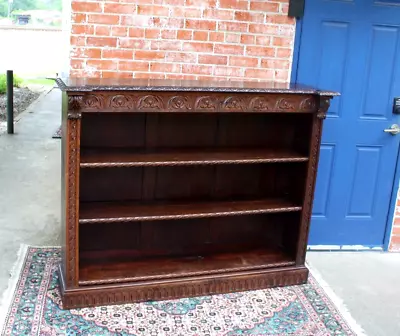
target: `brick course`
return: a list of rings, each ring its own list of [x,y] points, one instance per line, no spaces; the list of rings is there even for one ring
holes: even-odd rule
[[[237,79],[289,81],[294,40],[295,21],[287,16],[288,0],[263,1],[245,0],[108,0],[102,1],[72,0],[72,13],[70,71],[70,76],[156,78],[201,79]]]

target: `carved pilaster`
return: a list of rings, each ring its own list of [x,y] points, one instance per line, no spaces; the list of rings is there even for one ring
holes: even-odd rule
[[[68,119],[81,119],[81,108],[83,97],[84,96],[69,96],[68,99],[68,111],[67,115]]]

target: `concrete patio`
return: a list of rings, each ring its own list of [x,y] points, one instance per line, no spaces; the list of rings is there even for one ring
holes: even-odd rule
[[[15,126],[15,135],[0,134],[0,284],[0,295],[7,288],[9,273],[15,261],[21,243],[33,245],[60,245],[60,158],[61,140],[50,138],[60,124],[60,90],[53,89],[36,103],[30,111],[25,112]],[[362,252],[356,253],[342,252],[308,252],[308,263],[320,273],[330,287],[344,303],[354,318],[370,336],[393,336],[400,335],[400,254],[393,254],[377,252]]]

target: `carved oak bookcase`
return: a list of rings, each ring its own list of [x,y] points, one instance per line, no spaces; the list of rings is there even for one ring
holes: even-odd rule
[[[62,152],[62,215],[63,235],[62,260],[58,271],[64,308],[70,308],[152,300],[161,300],[306,283],[308,275],[305,257],[319,153],[322,125],[331,99],[336,93],[291,85],[270,83],[143,80],[57,79],[63,93]]]

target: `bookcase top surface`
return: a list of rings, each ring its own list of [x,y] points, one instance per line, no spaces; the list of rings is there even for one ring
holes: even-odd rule
[[[214,81],[192,80],[151,79],[99,78],[57,78],[56,81],[61,90],[68,92],[115,91],[181,91],[204,92],[235,92],[242,93],[282,93],[305,94],[313,94],[323,96],[336,96],[340,93],[327,90],[322,90],[312,87],[304,85],[292,83],[271,82],[231,81]]]

